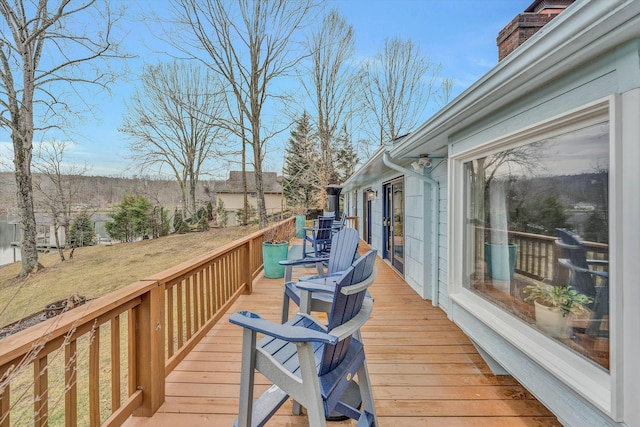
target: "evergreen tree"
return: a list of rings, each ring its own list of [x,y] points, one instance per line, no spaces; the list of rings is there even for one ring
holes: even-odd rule
[[[75,248],[76,247],[90,246],[95,244],[96,238],[95,230],[90,216],[86,210],[83,210],[71,224],[70,229],[69,242],[71,247]]]
[[[183,217],[182,212],[176,209],[174,213],[173,224],[174,231],[179,234],[183,234],[189,231],[189,227]]]
[[[317,167],[319,156],[309,117],[306,110],[296,123],[295,129],[291,133],[285,152],[285,164],[283,168],[283,191],[288,205],[308,209],[317,207],[320,184]]]
[[[359,159],[356,153],[345,124],[342,129],[341,133],[337,142],[337,150],[336,171],[338,174],[338,183],[341,183],[345,181],[353,174],[358,163]]]
[[[125,195],[121,204],[116,206],[116,212],[110,215],[114,221],[106,224],[106,230],[110,237],[125,242],[130,242],[139,237],[148,236],[152,229],[152,203],[142,196]]]
[[[213,220],[213,212],[214,210],[211,201],[208,201],[206,206],[207,216],[208,220],[211,221]]]
[[[257,219],[257,209],[252,204],[248,205],[248,216],[247,214],[248,223],[255,222]],[[244,209],[241,208],[236,210],[236,222],[240,224],[242,223],[244,216]]]
[[[224,203],[222,199],[218,199],[216,208],[216,212],[217,224],[218,226],[223,228],[227,226],[228,220],[228,216]]]
[[[167,211],[163,207],[159,206],[154,206],[151,219],[152,237],[155,238],[163,237],[168,235],[170,230],[169,218]]]
[[[197,229],[201,231],[205,231],[209,229],[209,222],[208,218],[207,209],[203,208],[202,208],[198,211],[198,215],[199,215],[197,224]]]

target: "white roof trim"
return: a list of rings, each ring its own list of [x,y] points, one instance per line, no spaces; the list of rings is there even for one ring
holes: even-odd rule
[[[447,105],[390,151],[392,158],[402,157],[419,146],[425,152],[436,151],[447,146],[451,134],[483,116],[490,114],[544,82],[566,71],[568,59],[573,64],[582,63],[605,52],[615,46],[640,36],[640,0],[578,0],[490,71]]]

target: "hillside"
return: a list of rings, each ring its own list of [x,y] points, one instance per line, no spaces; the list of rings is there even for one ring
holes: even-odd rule
[[[80,207],[84,207],[94,210],[105,210],[122,201],[123,195],[128,194],[142,195],[155,204],[171,209],[180,204],[181,196],[179,186],[176,181],[145,178],[127,178],[92,176],[83,176],[74,178],[80,180],[80,190],[74,202]],[[14,175],[8,172],[0,172],[0,218],[14,219],[16,215],[16,189]],[[213,181],[202,181],[198,184],[197,197],[203,204],[209,200],[205,190],[206,186],[210,188]],[[43,195],[37,191],[33,191],[36,210],[42,209]],[[34,173],[34,180],[39,179],[39,175]]]
[[[20,263],[0,267],[0,327],[16,321],[42,309],[49,303],[75,295],[80,295],[92,299],[129,284],[151,274],[156,273],[219,247],[228,242],[245,236],[256,230],[257,226],[216,229],[130,243],[123,243],[111,246],[103,245],[76,249],[72,260],[61,262],[56,252],[40,256],[40,262],[45,266],[44,270],[24,281],[15,279],[20,269]]]

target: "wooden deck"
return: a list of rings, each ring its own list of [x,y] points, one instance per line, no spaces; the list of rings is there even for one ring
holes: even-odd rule
[[[511,376],[494,376],[463,332],[447,318],[445,313],[422,299],[382,260],[377,260],[378,276],[370,291],[375,299],[373,315],[362,330],[379,422],[382,427],[423,426],[472,426],[476,427],[561,426],[553,415]],[[241,349],[241,328],[228,323],[228,313],[177,367],[166,379],[166,401],[152,418],[132,417],[124,424],[128,427],[158,427],[231,426],[237,414]],[[242,295],[229,312],[251,310],[275,321],[279,321],[282,291],[282,279],[266,279],[262,277],[255,282],[253,295]],[[291,415],[291,404],[287,403],[267,425],[296,427],[308,425],[306,417]],[[264,391],[268,386],[266,380],[258,375],[256,381]],[[329,426],[349,426],[356,422],[330,422]]]

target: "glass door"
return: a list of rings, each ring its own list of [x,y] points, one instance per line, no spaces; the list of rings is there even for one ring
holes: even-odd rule
[[[383,225],[384,245],[383,256],[391,262],[392,266],[402,273],[404,264],[404,183],[403,178],[399,178],[384,185],[384,208]]]
[[[371,244],[371,226],[372,222],[371,218],[372,208],[372,202],[374,198],[375,192],[371,189],[367,189],[363,191],[363,228],[364,240],[367,244]]]

